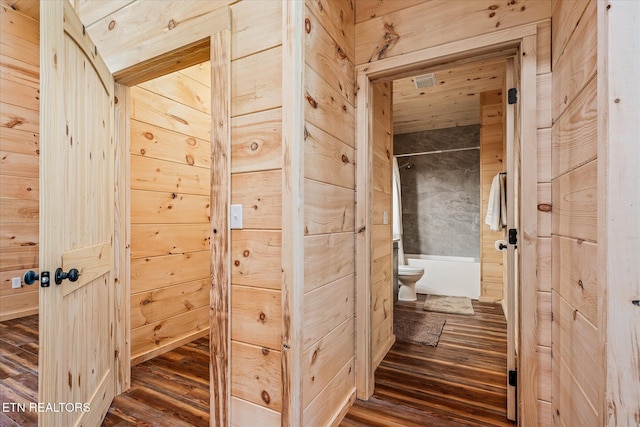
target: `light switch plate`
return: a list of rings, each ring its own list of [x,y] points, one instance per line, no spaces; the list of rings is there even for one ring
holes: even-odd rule
[[[385,225],[389,224],[389,212],[387,211],[383,211],[383,224]]]
[[[243,229],[243,205],[239,204],[232,204],[230,207],[230,229]]]
[[[14,277],[11,279],[12,289],[17,289],[22,287],[22,282],[20,277]]]

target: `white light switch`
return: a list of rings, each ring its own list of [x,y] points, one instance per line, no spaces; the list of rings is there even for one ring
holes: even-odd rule
[[[385,225],[389,224],[389,215],[388,211],[383,211],[383,224]]]
[[[230,207],[230,229],[243,229],[243,206],[240,204],[232,204]]]
[[[15,289],[20,288],[22,287],[21,278],[19,277],[13,277],[11,280],[12,288]]]

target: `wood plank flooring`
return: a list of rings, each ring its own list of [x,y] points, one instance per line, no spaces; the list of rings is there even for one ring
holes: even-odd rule
[[[29,403],[37,403],[38,385],[38,351],[39,347],[38,330],[38,314],[22,318],[0,322],[0,402],[9,403],[24,404],[28,409]],[[7,427],[26,427],[37,426],[37,412],[10,410],[5,412],[0,412],[0,426]]]
[[[346,427],[361,426],[513,426],[506,418],[506,324],[500,306],[474,302],[475,316],[448,315],[438,346],[434,348],[399,342],[395,344],[376,372],[376,382],[374,396],[368,402],[356,401],[340,425]],[[102,426],[209,426],[209,402],[208,339],[202,338],[132,368],[132,385],[130,390],[115,399]],[[0,323],[0,402],[36,402],[37,396],[38,317],[30,317]],[[37,426],[37,413],[0,412],[0,426],[24,427]],[[423,310],[421,303],[398,303],[395,310]]]
[[[376,371],[374,396],[368,401],[357,401],[347,414],[340,426],[346,427],[357,426],[510,426],[514,425],[506,417],[506,322],[500,305],[473,302],[475,316],[445,314],[447,319],[437,348],[401,342],[396,342]],[[420,295],[420,301],[416,303],[398,302],[394,310],[422,311],[424,296]]]
[[[209,341],[208,337],[197,340],[145,362],[132,367],[132,376],[131,389],[115,398],[103,422],[102,427],[146,426],[163,427],[209,426]]]

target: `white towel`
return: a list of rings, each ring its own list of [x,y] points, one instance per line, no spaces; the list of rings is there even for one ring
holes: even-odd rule
[[[402,218],[401,189],[400,175],[397,158],[393,157],[393,180],[392,203],[392,229],[393,239],[395,240],[399,239],[399,249],[398,254],[399,260],[399,264],[404,264],[404,255],[402,237],[403,233]]]
[[[492,181],[485,220],[485,223],[490,226],[490,231],[499,231],[504,227],[504,223],[502,221],[501,205],[503,197],[502,194],[504,191],[504,185],[501,181],[501,175],[497,174]],[[506,208],[505,210],[505,223],[506,221]]]

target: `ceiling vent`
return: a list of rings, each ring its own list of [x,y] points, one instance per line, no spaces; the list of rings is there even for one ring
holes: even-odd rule
[[[434,73],[431,73],[415,77],[414,80],[415,87],[418,89],[428,87],[434,86],[436,82]]]

